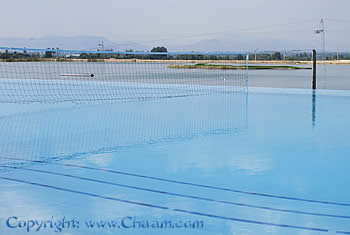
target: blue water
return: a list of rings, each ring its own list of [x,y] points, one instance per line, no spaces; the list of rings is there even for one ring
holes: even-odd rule
[[[350,232],[350,201],[349,176],[350,136],[348,124],[350,117],[350,91],[319,91],[313,94],[310,90],[250,88],[248,93],[243,92],[122,102],[106,104],[0,104],[0,139],[1,143],[0,170],[0,234],[213,234],[334,234],[338,232]],[[32,226],[28,232],[22,221],[63,220],[79,220],[79,228],[64,227],[60,233],[56,228]],[[182,226],[187,221],[199,221],[204,225],[197,228],[153,228],[139,227],[141,223],[169,220]],[[116,228],[87,228],[85,221],[120,221]],[[133,228],[133,221],[138,221]]]

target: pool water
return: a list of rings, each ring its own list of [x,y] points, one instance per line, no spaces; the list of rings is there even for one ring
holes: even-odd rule
[[[314,92],[302,89],[250,88],[248,93],[244,92],[121,102],[101,104],[7,104],[0,104],[0,139],[1,143],[0,164],[0,234],[200,234],[347,234],[350,230],[350,158],[349,128],[350,112],[350,92],[325,90]],[[64,219],[79,221],[79,225],[51,226],[49,221],[60,222]],[[116,226],[92,227],[86,225],[98,221],[114,222]],[[174,227],[160,228],[153,224],[170,221]],[[46,221],[46,226],[39,227],[40,221]]]

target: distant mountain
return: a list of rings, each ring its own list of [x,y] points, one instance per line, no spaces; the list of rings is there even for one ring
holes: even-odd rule
[[[303,42],[287,40],[272,39],[259,39],[236,37],[230,38],[232,39],[227,38],[221,39],[211,39],[203,40],[196,42],[192,44],[182,45],[169,45],[170,51],[198,51],[205,52],[228,51],[235,52],[244,51],[248,51],[252,52],[256,49],[261,52],[263,50],[268,51],[285,50],[283,49],[290,50],[304,48],[313,48],[313,43],[307,42]]]
[[[310,41],[285,40],[281,40],[273,38],[246,38],[236,35],[223,38],[205,39],[189,44],[173,42],[147,43],[139,43],[131,41],[113,41],[103,37],[95,36],[79,36],[69,37],[52,35],[38,38],[0,38],[0,46],[35,48],[58,48],[65,49],[88,50],[95,50],[99,47],[99,43],[104,42],[104,48],[123,51],[130,49],[138,51],[148,51],[157,46],[166,46],[169,51],[195,51],[206,52],[229,51],[239,52],[240,51],[248,51],[252,52],[258,48],[260,52],[263,50],[267,51],[271,50],[285,50],[312,48],[317,47],[318,41],[314,42]]]
[[[115,42],[107,39],[103,37],[95,36],[76,36],[72,37],[56,36],[44,36],[46,37],[34,38],[0,38],[0,46],[16,47],[39,48],[58,48],[65,49],[88,50],[95,50],[99,47],[99,43],[103,42],[105,49],[124,50],[130,49],[137,50],[148,50],[150,49],[141,44],[133,42]]]
[[[225,42],[220,40],[214,39],[209,39],[207,40],[203,40],[187,45],[179,45],[169,46],[170,50],[179,51],[199,51],[203,52],[210,51],[235,51],[237,47],[237,43],[235,48],[235,42]]]

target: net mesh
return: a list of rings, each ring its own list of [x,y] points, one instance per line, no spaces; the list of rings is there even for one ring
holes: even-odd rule
[[[247,127],[247,110],[246,96],[242,93],[226,93],[218,96],[204,96],[184,97],[169,99],[158,99],[136,102],[122,102],[115,104],[79,105],[79,108],[64,107],[60,108],[50,108],[42,108],[36,111],[20,112],[17,108],[15,113],[0,116],[0,139],[1,143],[0,164],[9,164],[24,163],[37,160],[54,160],[58,161],[111,153],[140,146],[182,141],[206,136],[239,134],[245,131]],[[19,106],[28,106],[21,104],[15,104]]]
[[[128,53],[124,55],[114,52],[95,52],[29,49],[8,49],[2,51],[2,55],[11,55],[8,57],[13,59],[0,59],[0,102],[13,102],[17,103],[44,102],[55,103],[69,101],[73,102],[114,101],[140,99],[165,98],[170,97],[215,94],[225,92],[238,92],[245,91],[247,82],[247,74],[244,61],[220,60],[222,58],[229,59],[235,57],[228,55],[215,54],[205,55],[212,60],[198,60],[198,58],[207,58],[203,55],[199,54],[188,56],[186,58],[197,58],[197,60],[182,60],[184,56],[180,53]],[[52,58],[43,58],[48,55],[56,55]],[[109,59],[91,59],[97,57],[107,58]],[[16,58],[20,53],[23,58]],[[143,56],[147,59],[136,59]],[[112,59],[116,55],[120,58]],[[78,58],[67,58],[74,56]],[[234,62],[235,67],[231,66]],[[81,59],[86,57],[90,59]]]
[[[116,52],[84,52],[85,59],[80,59],[82,52],[55,50],[27,50],[25,54],[19,49],[7,49],[2,55],[10,55],[10,59],[3,59],[0,63],[0,133],[1,149],[0,164],[21,164],[35,160],[50,159],[61,160],[114,152],[114,151],[139,145],[181,140],[204,135],[240,133],[246,129],[247,121],[247,72],[244,61],[235,61],[229,60],[221,61],[219,55],[194,55],[145,53],[120,55],[115,59],[111,59]],[[46,54],[53,53],[57,56],[52,58],[45,58]],[[67,56],[80,54],[79,58],[67,58]],[[229,67],[238,62],[240,67]],[[105,59],[95,59],[100,56]]]

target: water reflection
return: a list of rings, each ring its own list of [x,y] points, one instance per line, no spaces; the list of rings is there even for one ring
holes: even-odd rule
[[[343,109],[350,99],[341,99],[335,102],[332,96],[322,100],[322,104],[327,103],[326,112],[318,116],[318,142],[309,140],[313,135],[309,120],[304,116],[310,112],[310,95],[293,96],[284,94],[264,95],[250,94],[250,110],[254,115],[250,115],[250,129],[246,130],[246,96],[230,96],[192,97],[108,105],[81,105],[68,109],[59,109],[1,117],[1,130],[24,133],[20,135],[0,138],[8,144],[14,142],[21,149],[30,135],[39,141],[39,147],[31,146],[38,153],[32,154],[30,150],[19,152],[35,159],[50,159],[45,154],[53,154],[59,161],[66,158],[58,152],[66,152],[72,160],[47,163],[37,163],[28,167],[12,169],[0,176],[13,179],[11,181],[0,179],[3,195],[0,199],[0,222],[16,212],[23,216],[33,216],[38,211],[47,217],[65,215],[71,217],[108,219],[132,214],[146,218],[152,216],[163,219],[204,219],[206,228],[199,232],[206,234],[227,234],[245,231],[255,234],[291,234],[307,232],[315,228],[333,231],[349,231],[348,191],[346,174],[347,168],[346,160],[349,150],[347,141],[348,133],[343,131],[349,117],[348,111]],[[162,210],[121,203],[118,199],[139,202],[170,208]],[[332,122],[332,128],[320,129],[321,120],[334,118],[334,113],[341,114],[337,120]],[[328,144],[338,147],[336,153],[333,148],[321,158],[317,149]],[[193,234],[187,230],[161,231],[165,234]],[[156,234],[160,231],[148,230],[136,230],[132,234]],[[31,129],[23,130],[31,123],[39,128],[40,135]],[[174,162],[178,163],[178,170],[173,173],[169,167]],[[62,146],[55,146],[55,141],[66,143]],[[73,234],[88,234],[83,230]],[[14,125],[16,120],[25,124]],[[13,149],[12,157],[19,151]],[[125,151],[114,152],[123,147]],[[241,132],[245,135],[230,135]],[[10,193],[15,190],[17,197]],[[40,144],[46,138],[50,140]],[[18,167],[11,163],[9,167]],[[25,199],[17,196],[26,195]]]
[[[95,154],[113,152],[123,148],[132,148],[139,145],[178,141],[194,138],[205,135],[220,135],[245,131],[247,127],[247,105],[246,92],[205,96],[195,96],[188,98],[161,99],[144,101],[93,105],[78,105],[70,108],[52,109],[35,112],[29,112],[4,116],[0,117],[0,131],[1,155],[10,158],[19,156],[23,158],[32,160],[56,158],[60,159],[85,156]]]
[[[313,90],[312,97],[312,126],[315,127],[316,125],[316,92],[317,91]]]

